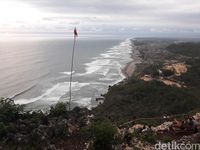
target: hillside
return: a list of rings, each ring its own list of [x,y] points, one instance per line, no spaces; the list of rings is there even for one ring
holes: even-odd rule
[[[105,97],[105,101],[102,105],[98,106],[95,110],[95,115],[103,117],[101,116],[107,117],[114,121],[118,123],[122,123],[129,120],[144,117],[146,118],[149,117],[167,116],[169,115],[187,113],[195,109],[200,108],[200,98],[195,95],[190,89],[184,89],[176,87],[171,87],[159,82],[155,81],[149,82],[139,81],[132,79],[125,84],[113,86],[108,92]]]
[[[150,59],[154,62],[148,65],[146,61],[142,63],[146,65],[141,64],[137,67],[144,66],[146,67],[139,68],[139,74],[133,76],[127,80],[121,83],[110,88],[108,92],[105,96],[105,100],[103,104],[97,107],[93,112],[98,116],[102,117],[107,117],[114,121],[114,122],[121,123],[134,118],[147,117],[159,117],[176,114],[184,114],[189,112],[200,108],[200,98],[199,94],[200,76],[200,60],[196,57],[200,57],[199,48],[195,49],[199,43],[186,43],[172,44],[166,47],[158,48],[168,59],[157,59],[158,54],[155,49],[155,53],[151,51],[152,54],[156,59],[152,58],[154,57],[149,58],[144,54],[148,52],[144,50],[144,44],[146,48],[151,45],[155,45],[158,43],[155,39],[154,43],[150,42],[136,42],[140,46],[140,50],[143,51],[143,58]],[[172,79],[178,83],[183,83],[187,86],[185,88],[181,88],[174,86],[169,86],[162,83],[159,81],[163,81],[163,75],[162,78],[158,75],[158,69],[161,69],[166,63],[173,62],[175,57],[177,61],[183,62],[183,59],[189,67],[187,72],[179,76],[173,76],[173,78],[166,77],[166,80],[172,81]],[[141,75],[142,76],[146,74],[157,79],[150,82],[145,82],[140,80]],[[184,57],[175,56],[178,54],[184,55]],[[186,49],[190,49],[188,54]],[[197,59],[190,58],[195,56]],[[159,61],[159,65],[155,65],[158,63],[155,63]]]

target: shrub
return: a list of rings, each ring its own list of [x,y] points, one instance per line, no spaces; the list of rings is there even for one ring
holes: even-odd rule
[[[152,133],[145,133],[141,135],[141,140],[144,141],[148,142],[152,144],[156,144],[156,143],[158,139],[157,140],[158,136],[157,138],[156,134]]]
[[[118,124],[120,124],[131,119],[136,118],[144,117],[145,118],[151,117],[155,117],[167,115],[187,113],[192,110],[196,109],[200,107],[200,98],[192,91],[188,88],[183,88],[171,87],[159,82],[155,81],[150,82],[146,82],[138,80],[137,82],[133,83],[134,82],[129,82],[111,87],[107,94],[106,94],[104,103],[93,110],[93,111],[96,116],[100,116],[109,118]]]
[[[57,103],[54,107],[52,106],[50,110],[50,116],[58,117],[59,116],[67,116],[67,104],[62,102]]]
[[[2,139],[7,133],[7,127],[3,124],[5,123],[0,122],[0,139]]]
[[[67,136],[69,134],[68,129],[66,126],[61,125],[59,126],[58,124],[58,126],[54,128],[55,138],[59,138],[57,139],[63,138]]]
[[[155,144],[157,142],[158,138],[158,137],[155,133],[151,132],[138,133],[136,130],[135,132],[133,132],[132,136],[144,142],[149,142],[147,143]]]
[[[95,150],[100,150],[104,149],[108,150],[112,148],[112,145],[114,141],[114,136],[117,130],[116,131],[116,127],[113,126],[110,122],[106,121],[95,121],[97,122],[93,122],[88,131],[89,131],[90,135],[94,138],[94,146]]]
[[[5,122],[16,121],[21,113],[23,113],[23,106],[19,105],[16,105],[12,99],[6,98],[8,99],[1,98],[0,101],[0,121]]]
[[[166,49],[170,51],[171,52],[178,54],[184,55],[190,57],[200,57],[200,44],[199,42],[195,43],[189,42],[188,43],[182,42],[184,43],[173,44],[169,45]]]

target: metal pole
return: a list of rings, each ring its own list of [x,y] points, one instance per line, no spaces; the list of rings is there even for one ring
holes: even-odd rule
[[[71,106],[72,94],[72,84],[73,70],[74,56],[75,47],[76,41],[76,35],[74,35],[74,39],[73,48],[72,55],[71,68],[70,82],[69,89],[69,112],[71,110]]]

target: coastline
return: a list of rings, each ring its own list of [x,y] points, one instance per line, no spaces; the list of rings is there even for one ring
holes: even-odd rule
[[[131,39],[132,45],[132,51],[131,55],[130,53],[131,57],[132,60],[126,64],[126,65],[122,70],[123,76],[124,74],[126,78],[128,78],[132,76],[136,70],[138,64],[142,63],[142,57],[140,55],[140,51],[138,50],[137,49],[135,45],[134,46],[134,41],[135,40]]]
[[[135,40],[133,39],[129,39],[130,41],[127,46],[124,49],[120,49],[119,52],[122,51],[123,54],[125,50],[126,56],[128,61],[126,61],[121,69],[119,68],[118,67],[120,73],[119,73],[123,78],[119,80],[118,80],[113,84],[117,84],[127,78],[131,77],[134,72],[135,72],[137,65],[137,64],[141,63],[140,53],[139,52],[137,48],[134,44]],[[48,108],[44,105],[48,104],[46,102],[38,101],[37,102],[33,101],[33,102],[26,104],[26,110],[35,110],[40,109],[45,110],[49,110],[49,106]],[[89,105],[89,107],[96,107],[97,105],[95,99],[92,99],[92,104]],[[66,96],[66,94],[59,99],[59,101],[67,101]],[[78,105],[77,103],[73,103],[73,105],[74,107]],[[126,52],[127,48],[129,48],[130,45],[130,48],[128,52]],[[126,39],[123,43],[126,42],[125,44],[127,44],[127,41]],[[112,54],[107,53],[110,55]],[[121,59],[120,56],[119,58]],[[34,108],[37,107],[36,109]]]
[[[132,49],[131,45],[131,41],[128,39],[123,39],[117,40],[113,39],[109,40],[97,40],[94,42],[89,40],[80,43],[81,54],[85,51],[89,51],[83,55],[84,56],[80,55],[80,59],[77,62],[77,69],[75,69],[73,81],[74,81],[73,86],[75,92],[74,97],[74,106],[87,107],[87,106],[91,107],[91,100],[92,102],[92,106],[96,104],[95,97],[99,97],[103,93],[107,92],[106,89],[108,89],[109,85],[113,85],[121,81],[125,78],[121,71],[127,62],[131,61],[130,54]],[[62,101],[67,102],[68,92],[68,80],[69,74],[63,70],[57,71],[57,68],[53,67],[52,70],[56,69],[54,76],[50,79],[47,78],[44,83],[44,85],[42,81],[41,88],[37,87],[27,92],[22,93],[22,95],[18,96],[15,100],[21,104],[25,104],[26,110],[35,110],[42,109],[49,110],[50,105],[55,105],[57,102]],[[95,44],[97,49],[93,50],[94,46],[89,43]],[[31,96],[29,98],[29,92]],[[21,94],[21,90],[19,93]]]

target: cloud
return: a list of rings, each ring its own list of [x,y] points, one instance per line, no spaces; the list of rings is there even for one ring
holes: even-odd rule
[[[32,22],[27,23],[23,23],[22,24],[23,20],[16,20],[16,29],[18,24],[20,29],[23,25],[27,31],[29,30],[37,32],[38,29],[48,32],[64,32],[71,29],[75,26],[78,26],[80,30],[84,32],[93,33],[104,34],[105,31],[108,34],[124,34],[126,35],[131,33],[129,32],[140,34],[145,34],[146,31],[150,34],[164,33],[169,34],[177,33],[181,34],[181,32],[185,34],[186,31],[191,34],[195,34],[195,36],[198,36],[200,29],[200,0],[193,0],[192,2],[188,0],[76,0],[72,1],[64,0],[19,0],[7,0],[29,5],[32,8],[39,10],[41,13],[40,17]]]

